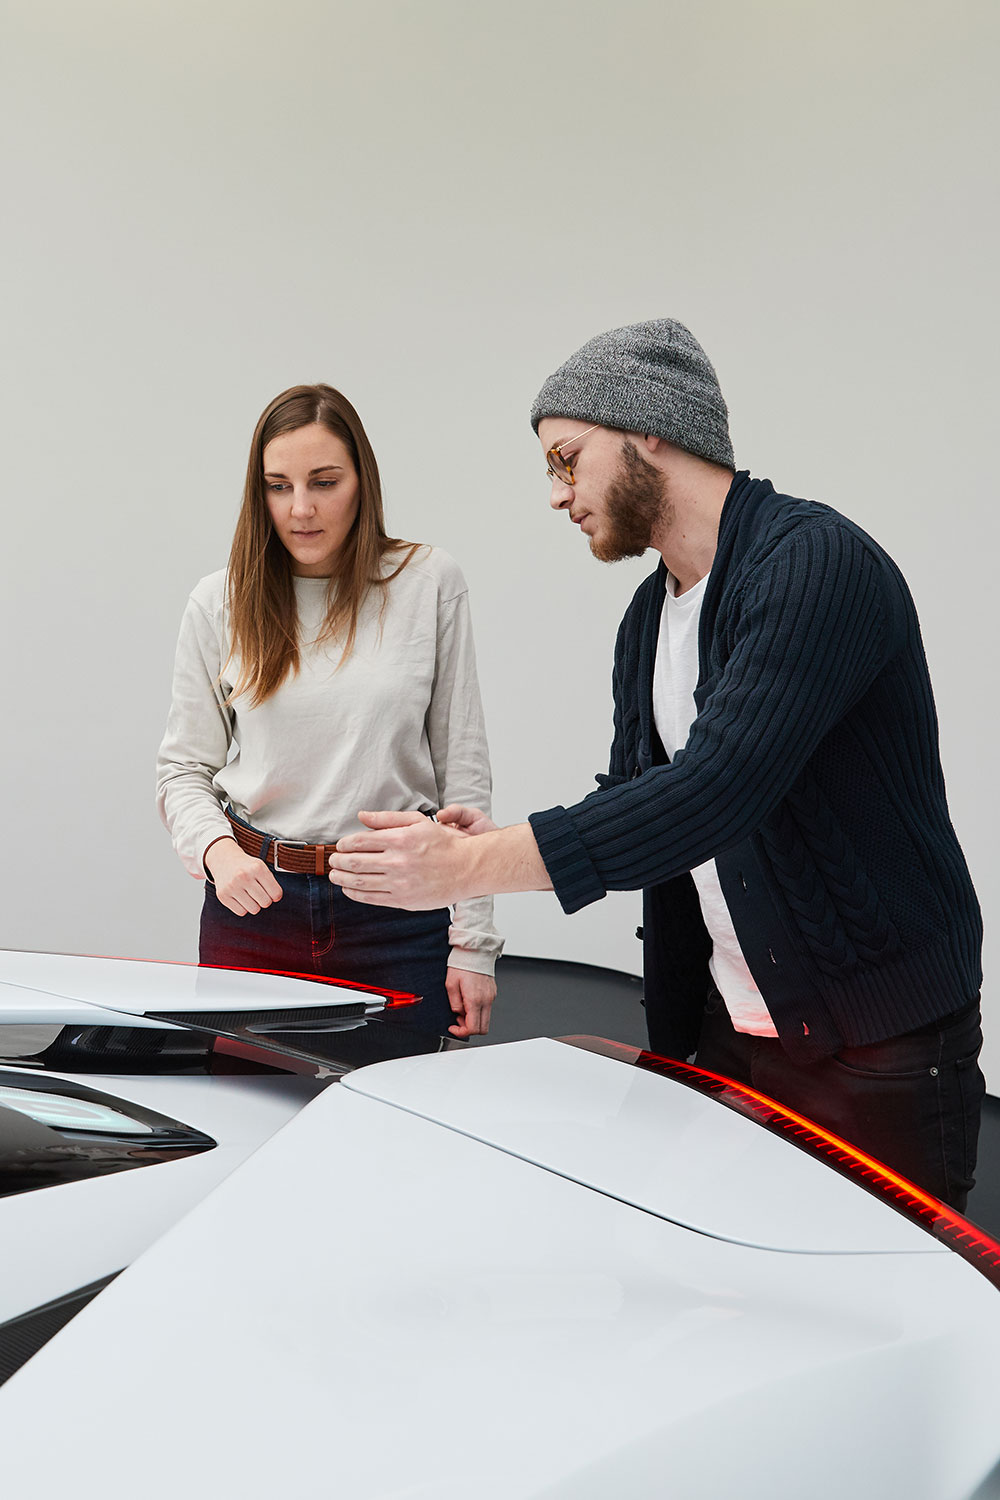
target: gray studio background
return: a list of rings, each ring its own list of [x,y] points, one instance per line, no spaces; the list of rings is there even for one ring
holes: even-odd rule
[[[251,430],[261,407],[287,384],[324,379],[342,387],[361,410],[382,465],[391,531],[446,546],[469,578],[501,821],[588,791],[610,741],[610,667],[615,625],[648,564],[598,565],[564,516],[553,514],[526,410],[540,381],[591,333],[665,313],[687,320],[714,359],[730,408],[738,464],[850,513],[896,556],[917,599],[936,689],[951,807],[991,923],[1000,897],[995,855],[996,362],[996,7],[989,3],[636,3],[335,3],[205,0],[40,0],[5,17],[2,105],[7,140],[3,614],[3,946],[193,959],[200,889],[184,874],[152,809],[152,766],[166,711],[175,634],[189,588],[226,561]],[[567,920],[549,895],[498,902],[510,951],[638,969],[637,896],[617,895]],[[988,967],[986,1068],[1000,1088],[1000,998]]]

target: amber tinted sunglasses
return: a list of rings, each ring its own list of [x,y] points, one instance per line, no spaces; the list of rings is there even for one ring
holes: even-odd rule
[[[581,433],[564,440],[562,444],[553,447],[547,451],[546,456],[548,466],[547,475],[550,479],[556,477],[566,484],[571,486],[575,484],[575,478],[571,459],[564,457],[561,451],[562,447],[575,443],[580,439],[596,429],[601,424],[596,424]]]

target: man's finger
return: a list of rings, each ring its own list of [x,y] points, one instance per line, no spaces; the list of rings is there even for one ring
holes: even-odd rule
[[[345,896],[358,903],[392,907],[398,907],[398,902],[389,892],[379,891],[364,891],[346,887],[342,888]]]
[[[361,874],[371,876],[386,874],[384,856],[385,850],[376,852],[357,854],[345,854],[337,853],[328,857],[330,869],[344,875]]]
[[[383,834],[375,833],[358,833],[343,837],[337,843],[337,850],[342,853],[351,852],[383,852],[387,846],[387,837]]]
[[[348,872],[339,882],[344,890],[378,892],[390,896],[392,893],[385,876],[382,872],[370,875]]]
[[[354,854],[338,857],[338,865],[342,870],[366,876],[375,876],[387,874],[385,867],[386,862],[384,856],[385,850],[375,853]]]
[[[375,872],[371,874],[352,873],[345,883],[345,889],[367,891],[389,895],[393,894],[389,886],[384,872]]]
[[[361,810],[358,814],[359,821],[363,822],[369,829],[384,829],[404,826],[425,821],[425,815],[416,811],[401,812],[383,811],[371,812]]]
[[[348,894],[356,891],[387,896],[394,894],[390,888],[389,878],[385,872],[380,870],[372,871],[332,867],[329,876],[331,882],[338,885]]]

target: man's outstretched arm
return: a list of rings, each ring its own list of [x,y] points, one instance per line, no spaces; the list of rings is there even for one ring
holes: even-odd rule
[[[530,826],[526,823],[470,835],[455,824],[436,822],[418,812],[360,812],[359,817],[369,831],[340,839],[336,854],[330,857],[330,879],[358,902],[412,910],[432,910],[480,895],[553,889]]]

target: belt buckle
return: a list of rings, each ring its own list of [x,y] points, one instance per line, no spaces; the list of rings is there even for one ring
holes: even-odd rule
[[[299,841],[280,839],[273,839],[271,846],[273,853],[273,867],[276,872],[287,873],[304,873],[286,869],[279,864],[279,850],[281,846],[305,848],[310,846],[308,841]]]

